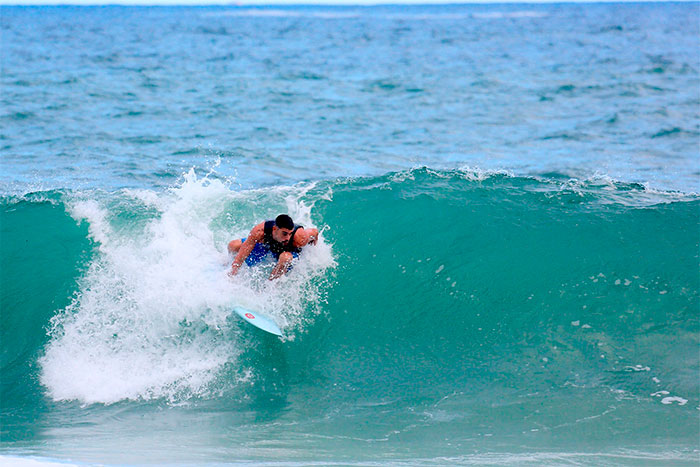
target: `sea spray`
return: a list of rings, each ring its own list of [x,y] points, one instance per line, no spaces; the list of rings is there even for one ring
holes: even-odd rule
[[[275,283],[266,280],[265,268],[249,270],[233,279],[226,274],[231,262],[223,238],[233,239],[233,232],[243,232],[253,226],[227,217],[228,223],[216,222],[217,218],[228,214],[228,205],[236,205],[245,194],[231,192],[223,182],[199,178],[192,171],[184,177],[183,184],[160,195],[127,192],[97,197],[83,193],[76,194],[68,203],[71,214],[78,222],[86,222],[97,249],[87,272],[80,280],[80,291],[71,305],[51,319],[51,339],[41,360],[42,382],[55,400],[75,399],[87,403],[113,403],[123,399],[164,398],[175,401],[208,394],[212,383],[225,365],[234,362],[239,351],[238,330],[230,318],[233,304],[245,305],[270,313],[286,331],[289,338],[314,311],[322,299],[318,286],[313,283],[333,262],[329,247],[322,242],[308,250],[295,265],[295,272]],[[277,202],[259,211],[286,210],[309,224],[311,209],[287,190],[279,190]],[[223,231],[212,232],[212,224]]]

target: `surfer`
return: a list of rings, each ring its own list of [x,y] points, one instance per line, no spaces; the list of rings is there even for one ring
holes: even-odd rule
[[[236,255],[229,274],[232,276],[236,274],[244,261],[248,266],[252,266],[260,262],[270,254],[278,261],[270,275],[270,280],[280,277],[289,270],[293,259],[298,257],[302,248],[309,244],[314,245],[318,238],[318,230],[314,228],[305,229],[302,225],[295,225],[292,219],[288,214],[281,214],[274,219],[265,221],[253,227],[247,238],[232,240],[228,245],[228,252]]]

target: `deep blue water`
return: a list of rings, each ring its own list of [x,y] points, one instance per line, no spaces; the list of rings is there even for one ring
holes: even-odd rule
[[[320,7],[1,7],[0,183],[0,464],[31,460],[84,464],[453,465],[697,465],[700,460],[700,53],[700,4],[696,3]],[[319,244],[305,249],[290,274],[268,283],[269,266],[245,269],[232,280],[226,243],[282,211],[323,232]],[[263,334],[239,320],[230,310],[240,304],[267,312],[283,329],[283,339]]]

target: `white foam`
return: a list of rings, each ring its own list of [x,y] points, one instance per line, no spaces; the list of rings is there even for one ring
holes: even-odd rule
[[[650,371],[650,367],[641,365],[635,365],[633,366],[626,366],[625,369],[627,371],[641,372],[642,371]]]
[[[144,189],[125,189],[121,191],[126,195],[141,202],[145,205],[155,207],[159,205],[159,198],[157,193],[153,191]]]
[[[312,203],[300,199],[308,193],[309,186],[268,189],[261,203],[261,192],[233,192],[222,182],[199,178],[190,170],[181,185],[165,192],[123,192],[113,195],[147,203],[152,210],[134,227],[127,229],[111,209],[125,202],[121,197],[116,204],[113,198],[91,199],[87,193],[70,203],[70,212],[76,220],[88,222],[90,237],[98,244],[94,257],[79,285],[79,292],[72,304],[52,319],[51,339],[41,360],[41,381],[55,400],[76,400],[86,403],[112,403],[125,399],[164,398],[175,401],[209,394],[219,374],[227,364],[234,364],[240,352],[238,321],[231,318],[230,311],[234,305],[245,305],[270,313],[290,336],[304,325],[308,309],[323,299],[318,278],[334,264],[330,246],[320,240],[318,245],[307,248],[291,274],[273,282],[266,281],[268,272],[251,267],[231,280],[226,274],[231,259],[226,251],[226,242],[254,225],[246,216],[229,220],[230,211],[249,211],[249,204],[264,205],[267,212],[251,213],[259,219],[286,210],[300,222],[310,226]]]
[[[559,184],[559,189],[576,193],[582,196],[585,193],[595,192],[599,190],[605,191],[607,195],[598,201],[605,203],[618,203],[622,205],[633,207],[642,207],[681,201],[692,201],[698,199],[698,193],[677,191],[659,190],[652,188],[647,184],[634,184],[616,179],[604,173],[596,173],[588,177],[571,178],[565,182]]]
[[[81,464],[79,464],[58,460],[44,458],[30,457],[6,456],[0,456],[0,465],[7,467],[37,467],[52,466],[75,467]]]
[[[671,404],[675,402],[676,402],[681,406],[685,405],[685,404],[689,401],[681,397],[673,396],[675,397],[666,397],[661,400],[661,403],[667,405]]]
[[[109,242],[111,229],[106,219],[105,211],[101,210],[97,201],[90,199],[89,200],[79,201],[72,206],[71,215],[80,222],[87,219],[89,227],[88,228],[91,238],[101,245],[107,245]]]
[[[515,177],[514,173],[510,171],[502,169],[494,169],[490,170],[466,165],[458,167],[459,174],[461,177],[469,181],[484,181],[493,177]]]

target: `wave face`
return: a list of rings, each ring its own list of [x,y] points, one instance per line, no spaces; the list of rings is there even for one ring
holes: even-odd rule
[[[167,190],[57,191],[2,198],[2,405],[3,446],[34,442],[32,453],[108,462],[136,462],[123,448],[147,445],[154,458],[215,462],[233,459],[311,461],[501,462],[550,463],[573,462],[623,463],[662,458],[691,463],[697,459],[699,385],[697,377],[700,286],[698,253],[700,200],[696,195],[650,191],[642,186],[603,179],[575,181],[557,175],[529,179],[498,173],[423,168],[383,175],[241,191],[221,181],[186,173],[181,184]],[[233,280],[227,277],[226,242],[280,212],[288,212],[299,222],[324,229],[321,244],[307,250],[289,276],[274,282],[266,281],[267,266],[245,270]],[[286,333],[282,341],[251,328],[229,312],[234,304],[253,306],[272,314]]]

